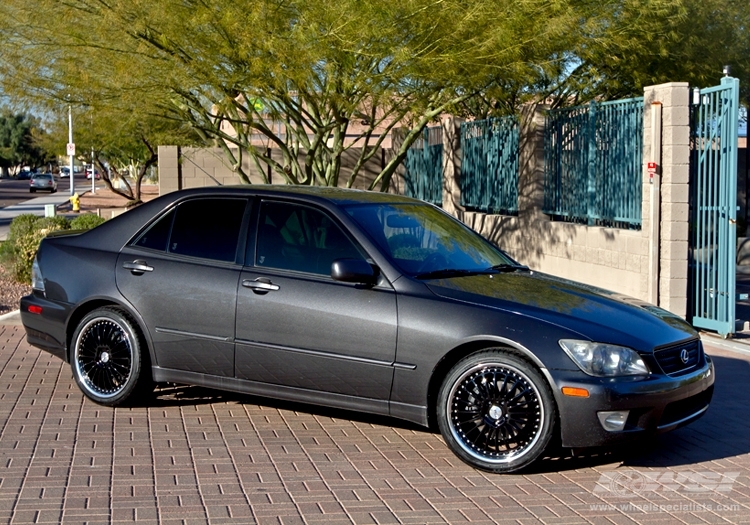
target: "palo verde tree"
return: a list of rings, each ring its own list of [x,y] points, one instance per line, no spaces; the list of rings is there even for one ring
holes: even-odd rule
[[[0,76],[18,87],[14,93],[63,100],[68,93],[80,104],[136,102],[147,99],[165,115],[185,122],[223,149],[242,182],[249,182],[241,156],[248,153],[256,164],[269,166],[291,184],[353,185],[364,164],[374,155],[389,131],[396,125],[411,128],[392,159],[369,186],[386,188],[394,171],[424,126],[457,104],[476,95],[500,78],[524,85],[539,72],[528,64],[545,64],[574,37],[581,22],[599,4],[590,0],[518,0],[511,2],[476,0],[366,0],[231,0],[115,0],[105,3],[92,0],[73,0],[69,2],[8,0],[0,8],[5,44]],[[352,174],[347,181],[339,181],[342,156],[353,147],[360,151]],[[281,153],[281,159],[265,155],[270,144]],[[55,25],[54,35],[39,26]]]

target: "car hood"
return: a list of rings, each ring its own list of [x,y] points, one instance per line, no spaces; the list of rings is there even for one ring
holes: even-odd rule
[[[542,320],[578,333],[579,337],[599,342],[622,345],[641,351],[650,351],[657,347],[696,337],[697,333],[687,322],[672,313],[635,298],[537,272],[518,271],[510,273],[483,274],[425,281],[429,289],[438,296],[497,309]]]

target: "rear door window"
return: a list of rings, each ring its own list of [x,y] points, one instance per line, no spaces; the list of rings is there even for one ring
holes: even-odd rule
[[[239,238],[248,199],[220,198],[205,198],[186,201],[160,218],[137,239],[134,246],[180,255],[227,262],[235,262]]]

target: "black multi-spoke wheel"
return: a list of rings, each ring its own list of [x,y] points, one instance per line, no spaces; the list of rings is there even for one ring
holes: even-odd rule
[[[535,460],[544,450],[552,436],[555,408],[553,399],[546,382],[538,371],[521,358],[499,351],[484,351],[469,356],[458,363],[447,376],[439,394],[438,421],[442,435],[447,443],[460,458],[476,467],[497,472],[509,472],[525,467]]]
[[[77,383],[86,396],[99,403],[109,405],[119,405],[132,394],[141,381],[141,340],[134,323],[120,310],[113,308],[104,308],[92,312],[81,320],[72,341],[73,345],[71,359],[71,366]]]

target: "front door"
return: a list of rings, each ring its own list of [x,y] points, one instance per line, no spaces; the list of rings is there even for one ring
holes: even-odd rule
[[[334,220],[322,210],[279,201],[263,201],[260,206],[256,247],[247,251],[255,256],[242,271],[237,304],[236,349],[236,373],[238,378],[316,391],[380,400],[388,400],[392,381],[396,344],[396,295],[386,280],[372,288],[334,281],[330,276],[331,262],[341,258],[364,258],[365,254]]]

